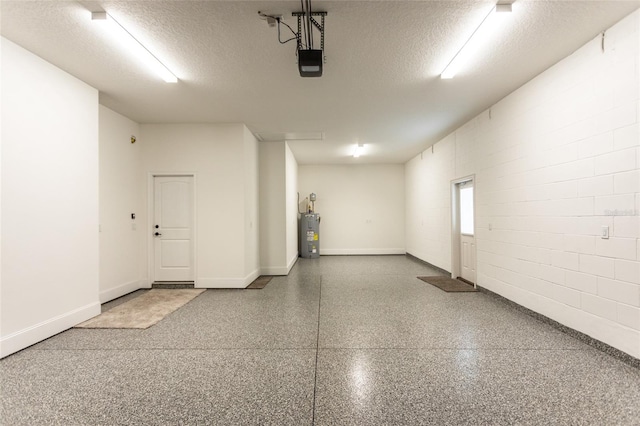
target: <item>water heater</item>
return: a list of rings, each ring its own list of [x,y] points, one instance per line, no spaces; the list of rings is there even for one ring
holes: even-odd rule
[[[301,215],[300,222],[300,256],[304,258],[318,258],[320,255],[320,243],[319,232],[320,216],[316,213],[305,213]]]
[[[320,215],[315,212],[315,208],[316,194],[312,192],[306,200],[305,212],[299,212],[300,216],[299,227],[300,249],[300,256],[304,258],[318,258],[320,255],[320,239],[319,235]]]

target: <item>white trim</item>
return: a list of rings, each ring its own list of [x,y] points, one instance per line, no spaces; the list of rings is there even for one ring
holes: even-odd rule
[[[296,263],[299,257],[299,254],[296,250],[296,252],[292,258],[289,262],[287,267],[287,271],[286,275],[288,275],[291,270]]]
[[[197,176],[196,172],[148,172],[147,175],[148,186],[147,191],[147,228],[148,236],[147,240],[148,286],[150,288],[155,279],[155,267],[154,269],[155,254],[153,234],[154,204],[155,199],[154,182],[154,177],[177,176],[192,177],[193,180],[192,191],[192,276],[194,280],[197,275],[197,209]]]
[[[199,278],[195,280],[194,287],[197,288],[245,288],[260,276],[261,269],[257,269],[243,278]]]
[[[243,286],[245,287],[251,284],[255,279],[259,277],[261,272],[260,269],[261,268],[258,268],[256,269],[245,277],[244,280],[245,285]]]
[[[288,275],[298,259],[298,254],[297,251],[289,262],[287,266],[269,266],[260,268],[260,274],[263,275],[284,276]]]
[[[5,336],[0,339],[0,358],[3,358],[68,329],[101,313],[101,307],[99,302],[95,302],[65,313]]]
[[[100,292],[99,299],[100,303],[105,303],[137,290],[143,288],[147,287],[145,280],[135,280],[104,291]]]
[[[260,271],[262,276],[263,275],[284,276],[288,275],[289,269],[286,267],[277,267],[273,266],[275,267],[262,267]]]
[[[406,248],[379,248],[371,249],[363,248],[341,249],[330,249],[322,248],[320,254],[323,255],[402,255],[406,254]]]
[[[197,278],[195,282],[195,288],[245,288],[248,284],[245,285],[244,279],[240,278]]]

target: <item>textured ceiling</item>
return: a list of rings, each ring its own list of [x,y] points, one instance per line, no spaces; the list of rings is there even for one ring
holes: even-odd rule
[[[514,3],[512,17],[470,67],[451,80],[440,80],[439,74],[494,3],[482,0],[428,1],[312,1],[313,10],[326,11],[325,68],[322,78],[302,78],[298,75],[294,44],[279,45],[276,30],[259,18],[258,11],[283,15],[286,22],[295,27],[291,12],[300,10],[300,1],[4,1],[0,2],[1,34],[99,90],[102,104],[140,123],[245,123],[255,133],[324,132],[323,141],[294,141],[289,143],[299,163],[396,163],[405,161],[493,104],[640,7],[640,1],[597,1],[519,0]],[[113,16],[181,78],[179,84],[167,84],[156,78],[100,33],[90,19],[90,10],[105,10]],[[366,144],[365,156],[355,159],[350,156],[357,141]]]

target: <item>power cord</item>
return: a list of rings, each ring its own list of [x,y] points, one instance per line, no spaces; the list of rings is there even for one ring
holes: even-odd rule
[[[260,17],[266,18],[270,18],[275,20],[277,24],[278,40],[280,44],[285,44],[291,41],[296,40],[296,41],[300,39],[300,34],[296,33],[287,23],[283,21],[281,17],[265,14],[259,11],[258,13]],[[281,30],[280,26],[281,24],[285,25],[291,32],[294,36],[288,39],[283,41],[281,37]]]

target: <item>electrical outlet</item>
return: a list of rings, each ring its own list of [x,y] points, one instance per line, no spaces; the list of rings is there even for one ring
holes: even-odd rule
[[[601,238],[604,239],[609,239],[609,226],[602,226],[601,233]]]

